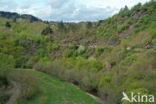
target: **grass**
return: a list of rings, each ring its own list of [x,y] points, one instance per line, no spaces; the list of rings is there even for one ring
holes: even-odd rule
[[[82,91],[77,87],[73,85],[71,85],[58,79],[54,77],[48,76],[48,75],[41,72],[29,70],[20,70],[26,72],[28,72],[35,75],[36,76],[38,76],[39,80],[39,85],[37,86],[40,86],[40,90],[41,90],[36,97],[33,98],[28,100],[18,100],[18,103],[15,104],[100,104],[98,103],[88,95],[84,92]]]

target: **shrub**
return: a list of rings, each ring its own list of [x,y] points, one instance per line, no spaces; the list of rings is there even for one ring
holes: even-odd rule
[[[108,76],[104,76],[100,79],[99,86],[100,87],[101,87],[105,85],[106,84],[110,84],[111,80],[112,79]]]
[[[1,72],[4,72],[14,68],[15,64],[15,62],[13,56],[5,55],[7,54],[0,53],[0,59],[1,57],[0,62],[0,75],[4,73]]]
[[[129,66],[130,65],[137,60],[137,55],[133,54],[134,55],[131,55],[127,57],[123,60],[121,61],[120,65],[128,65]]]
[[[39,56],[44,57],[46,54],[46,50],[45,50],[41,48],[42,49],[38,49],[37,52],[39,55]]]
[[[87,33],[88,35],[89,31],[86,27],[85,32],[86,35]]]
[[[125,11],[125,15],[129,17],[131,15],[131,11],[130,10],[126,10],[128,11]]]
[[[16,58],[16,63],[15,67],[18,68],[26,68],[26,64],[28,60],[28,57],[23,56],[19,56],[21,57]]]
[[[53,51],[57,51],[60,47],[60,45],[56,43],[48,43],[47,48],[48,53],[51,53]]]
[[[53,31],[49,26],[47,27],[43,30],[41,34],[44,35],[53,34]]]
[[[149,38],[145,41],[146,43],[147,44],[151,44],[153,39],[154,38]]]
[[[5,25],[7,28],[11,28],[11,24],[8,22],[7,21]]]
[[[13,69],[15,65],[15,61],[14,61],[13,57],[5,54],[0,53],[0,59],[1,57],[0,62],[0,87],[3,86],[7,86],[9,84],[8,75],[9,70],[12,70]]]
[[[73,42],[71,46],[70,47],[71,49],[76,50],[78,49],[78,46],[76,42]]]
[[[10,98],[11,95],[9,94],[3,94],[5,95],[1,94],[0,96],[0,100],[1,104],[6,104]]]
[[[39,61],[40,57],[38,56],[34,56],[30,57],[31,58],[27,61],[26,65],[26,68],[28,68],[32,69],[35,64]]]
[[[100,21],[95,23],[97,24],[96,25],[97,27],[100,26]]]
[[[84,46],[80,46],[78,49],[78,54],[82,54],[85,53],[85,47]]]
[[[68,50],[65,51],[65,57],[68,57],[66,58],[71,57],[73,56],[73,51],[68,49]]]
[[[96,56],[100,56],[104,51],[104,48],[103,47],[99,47],[97,48],[96,49]]]
[[[126,25],[122,25],[118,30],[119,34],[120,33],[129,28],[130,25],[128,24],[124,24]]]
[[[136,5],[132,8],[132,11],[140,11],[141,3],[140,3]]]
[[[22,71],[16,71],[18,72],[13,72],[9,74],[9,77],[11,81],[15,81],[19,86],[21,92],[20,93],[19,97],[26,100],[29,99],[33,98],[39,91],[39,86],[37,86],[38,84],[38,77],[33,74],[33,73]]]

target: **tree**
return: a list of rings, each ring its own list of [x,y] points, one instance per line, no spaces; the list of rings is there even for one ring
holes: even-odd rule
[[[120,12],[125,12],[129,10],[129,9],[126,4],[125,7],[120,9]]]
[[[87,26],[86,24],[87,28],[91,28],[92,26],[92,22],[87,22]]]
[[[7,21],[5,25],[7,28],[11,28],[11,24],[8,22]]]
[[[51,29],[49,25],[47,28],[46,26],[45,30],[44,28],[41,34],[44,35],[53,34],[53,32],[52,27]]]
[[[13,56],[1,53],[0,54],[0,59],[1,57],[0,62],[0,86],[7,86],[9,83],[7,76],[9,70],[13,69],[15,64],[15,62]]]

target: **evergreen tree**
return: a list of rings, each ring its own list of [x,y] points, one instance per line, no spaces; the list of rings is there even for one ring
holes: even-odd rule
[[[6,22],[5,26],[9,28],[11,28],[11,24],[8,22]]]

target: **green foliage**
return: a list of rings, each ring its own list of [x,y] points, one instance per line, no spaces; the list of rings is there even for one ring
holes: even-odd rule
[[[28,60],[28,57],[23,56],[19,56],[21,57],[16,58],[16,66],[14,67],[19,68],[26,68],[26,64]]]
[[[49,104],[49,102],[57,103],[62,104],[65,102],[68,104],[75,103],[94,104],[100,104],[88,95],[86,94],[77,87],[69,84],[58,79],[54,77],[52,77],[48,75],[41,72],[29,70],[22,70],[20,71],[14,72],[14,74],[17,74],[21,76],[16,78],[21,79],[23,80],[21,81],[19,80],[20,85],[25,85],[26,89],[23,89],[23,90],[20,97],[22,97],[17,100],[17,104],[37,104],[41,103],[42,104]],[[33,93],[26,93],[24,92],[29,92],[32,91]],[[33,96],[36,95],[37,93],[37,96]],[[42,99],[45,98],[47,99]],[[25,76],[22,76],[23,75]],[[30,95],[27,95],[28,94]]]
[[[104,52],[104,48],[100,47],[99,47],[97,48],[96,49],[96,55],[99,56]]]
[[[87,26],[85,27],[90,28],[92,27],[92,22],[87,22],[86,26],[87,24]]]
[[[128,9],[125,13],[125,15],[129,17],[131,15],[131,11],[129,10]]]
[[[11,24],[8,22],[7,21],[5,25],[7,28],[11,28]]]
[[[141,3],[138,4],[132,8],[132,11],[140,11]]]
[[[90,92],[94,91],[97,94],[109,104],[113,104],[120,103],[121,93],[124,91],[134,91],[135,89],[141,92],[140,88],[144,88],[150,93],[156,94],[156,70],[156,65],[155,61],[156,57],[156,33],[155,29],[156,25],[155,20],[155,2],[151,1],[143,6],[139,4],[130,10],[126,6],[122,12],[114,16],[103,21],[86,23],[86,22],[77,23],[49,22],[32,22],[34,23],[27,22],[32,19],[30,17],[26,20],[17,20],[15,23],[5,18],[0,18],[0,59],[0,69],[4,70],[5,69],[10,71],[13,67],[20,68],[30,68],[38,70],[53,76],[59,77],[61,79],[80,86],[84,90]],[[18,100],[18,104],[28,104],[30,100],[31,104],[36,104],[39,102],[45,104],[50,102],[48,101],[54,101],[59,98],[60,103],[64,103],[60,96],[64,90],[57,93],[55,88],[53,88],[54,82],[51,78],[47,77],[39,72],[37,72],[40,77],[37,77],[23,72],[15,73],[9,77],[7,73],[5,74],[0,71],[1,75],[0,80],[0,85],[8,84],[12,80],[18,83],[23,90]],[[11,26],[8,30],[5,25],[8,20]],[[151,45],[151,49],[145,49],[144,45]],[[38,86],[41,87],[41,92],[38,93]],[[77,98],[73,103],[77,103],[79,98]],[[39,80],[39,84],[35,84],[36,80]],[[77,91],[71,94],[77,95]],[[31,72],[35,74],[36,70]],[[59,84],[58,88],[63,85]],[[45,98],[50,100],[42,100]],[[55,85],[58,85],[57,81]],[[27,16],[22,17],[26,18]]]
[[[118,30],[119,34],[120,33],[129,28],[129,24],[125,24],[121,26],[120,27]]]
[[[13,69],[15,65],[15,61],[13,57],[12,56],[1,53],[0,54],[0,59],[1,57],[0,62],[0,87],[5,85],[6,87],[9,83],[8,78],[7,76],[9,71],[12,70],[13,70]]]
[[[77,50],[78,48],[78,46],[76,42],[73,42],[70,48],[74,50]]]
[[[47,50],[50,54],[52,51],[56,51],[59,50],[60,46],[59,44],[55,43],[48,43],[47,48]]]
[[[19,46],[15,46],[14,42],[11,40],[0,40],[0,52],[5,54],[12,55],[12,56],[16,57],[20,56],[24,49],[23,47]]]
[[[1,57],[0,64],[0,70],[8,70],[13,68],[15,63],[14,64],[14,60],[13,56],[1,53],[0,54],[0,59]]]
[[[153,39],[154,38],[149,38],[146,40],[146,44],[151,44]]]
[[[99,83],[99,87],[101,87],[105,85],[105,84],[109,84],[111,82],[111,78],[108,76],[103,76],[100,81]]]
[[[73,55],[73,51],[71,50],[66,50],[65,55],[65,57],[72,57]]]
[[[34,22],[37,21],[41,21],[41,20],[33,16],[24,14],[22,15],[15,13],[5,12],[1,11],[0,14],[0,16],[4,17],[2,18],[12,19],[16,18],[25,20],[26,21]]]
[[[53,29],[52,31],[51,27],[47,26],[49,27],[47,27],[43,30],[41,34],[44,35],[53,34]]]
[[[96,25],[97,27],[100,26],[100,22],[96,22]]]
[[[46,54],[46,50],[42,49],[38,49],[37,53],[38,53],[39,56],[44,57]]]
[[[9,101],[10,95],[11,94],[3,94],[5,95],[1,95],[0,98],[1,103],[3,104],[7,103],[8,99]]]
[[[86,35],[87,33],[88,35],[89,31],[86,27],[85,32]]]
[[[14,70],[15,71],[11,71],[9,74],[9,80],[12,81],[17,82],[15,83],[19,85],[17,86],[21,89],[18,90],[21,90],[19,96],[20,97],[16,100],[21,99],[22,99],[26,100],[31,99],[36,96],[37,93],[39,93],[38,79],[39,80],[37,76],[33,74],[26,71]]]
[[[131,55],[127,57],[123,60],[121,61],[121,65],[130,65],[134,62],[137,61],[137,57],[134,53],[133,55]]]

